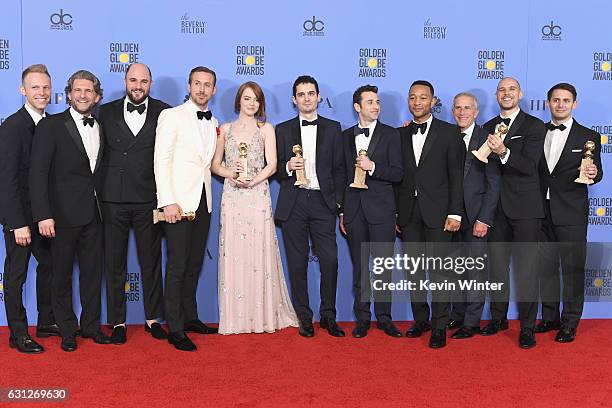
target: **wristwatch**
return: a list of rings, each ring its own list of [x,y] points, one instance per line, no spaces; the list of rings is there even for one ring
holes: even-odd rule
[[[502,153],[498,155],[500,159],[500,160],[504,160],[508,153],[508,149],[506,147],[503,152],[504,153]]]

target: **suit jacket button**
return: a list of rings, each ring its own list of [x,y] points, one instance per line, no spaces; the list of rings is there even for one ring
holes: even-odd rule
[[[123,152],[123,155],[126,156],[128,155],[128,152]]]
[[[118,143],[120,143],[120,139],[118,139],[114,140]]]

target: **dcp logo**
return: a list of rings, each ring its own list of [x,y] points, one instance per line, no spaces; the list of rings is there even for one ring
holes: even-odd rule
[[[64,14],[63,9],[60,9],[59,13],[55,13],[51,14],[50,18],[50,22],[54,25],[68,25],[72,24],[73,19],[71,14],[65,13]]]
[[[557,25],[551,20],[550,24],[544,25],[541,29],[542,39],[551,40],[549,39],[558,40],[561,38],[562,29],[560,25]]]
[[[305,31],[310,32],[319,32],[324,30],[324,22],[321,20],[317,20],[315,16],[314,17],[313,15],[312,20],[305,20],[303,24],[303,27]]]

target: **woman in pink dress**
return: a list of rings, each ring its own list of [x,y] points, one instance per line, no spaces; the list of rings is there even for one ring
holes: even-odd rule
[[[262,88],[254,82],[246,82],[239,88],[235,100],[235,110],[239,115],[235,121],[221,126],[215,154],[210,167],[214,173],[225,178],[221,204],[219,246],[219,282],[218,286],[220,319],[219,334],[272,332],[290,326],[297,327],[297,319],[289,297],[282,266],[273,217],[268,179],[276,170],[276,149],[274,127],[265,121],[265,102]],[[240,153],[244,154],[246,145],[246,170],[240,160]],[[248,182],[237,175],[246,171]]]

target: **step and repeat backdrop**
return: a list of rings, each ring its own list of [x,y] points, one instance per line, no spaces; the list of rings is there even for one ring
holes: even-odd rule
[[[355,88],[366,83],[378,85],[382,104],[381,121],[396,127],[409,118],[406,97],[410,83],[418,78],[432,81],[439,101],[433,112],[440,119],[451,121],[452,96],[461,91],[470,91],[478,97],[480,113],[477,123],[483,123],[498,113],[494,92],[498,80],[508,75],[519,79],[523,89],[522,109],[547,121],[550,117],[545,102],[547,90],[556,82],[570,82],[579,89],[575,119],[601,134],[603,167],[612,170],[612,38],[608,29],[612,3],[602,0],[588,0],[560,5],[555,1],[515,0],[511,7],[496,7],[484,0],[437,0],[417,7],[411,2],[326,1],[314,0],[297,5],[282,1],[264,0],[258,2],[211,0],[190,0],[132,3],[116,0],[85,2],[74,0],[3,0],[0,7],[0,122],[25,103],[18,91],[22,69],[32,63],[45,63],[51,72],[53,89],[48,111],[55,114],[67,108],[64,86],[69,75],[80,68],[90,70],[101,79],[105,102],[124,96],[123,79],[126,67],[133,62],[148,63],[154,76],[151,95],[175,106],[183,102],[187,93],[187,77],[191,68],[202,64],[218,72],[217,92],[210,107],[221,122],[234,120],[233,102],[238,85],[250,79],[259,83],[266,93],[268,119],[275,124],[297,115],[291,102],[292,82],[300,73],[316,76],[321,89],[320,114],[340,121],[345,128],[356,123],[351,100]],[[218,180],[214,183],[213,218],[198,295],[200,317],[206,321],[217,321],[217,269],[219,204],[222,186]],[[610,253],[604,250],[590,256],[586,283],[591,295],[585,309],[585,317],[612,318],[611,297],[612,283]],[[590,190],[589,242],[612,242],[612,188],[606,178]],[[346,240],[338,233],[339,257],[338,320],[352,320],[351,263]],[[128,323],[143,321],[140,273],[132,239],[127,283]],[[31,324],[36,320],[35,263],[32,259],[24,294]],[[314,253],[310,260],[311,305],[318,310],[318,261]],[[393,317],[400,320],[412,319],[407,299],[394,303]],[[2,295],[0,290],[0,325],[6,325]],[[279,187],[274,181],[272,191],[275,198]],[[4,250],[0,250],[0,261],[4,261]]]

